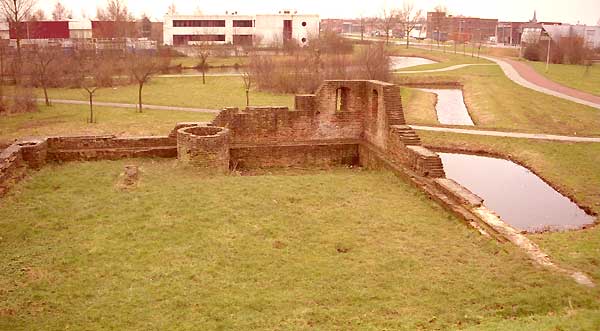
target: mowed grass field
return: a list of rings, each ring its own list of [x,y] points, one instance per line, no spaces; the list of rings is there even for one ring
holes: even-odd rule
[[[143,87],[143,103],[148,104],[166,106],[174,106],[209,109],[222,109],[226,107],[237,107],[244,108],[246,104],[246,97],[244,84],[241,77],[206,77],[207,84],[202,84],[202,77],[185,77],[167,78],[155,77]],[[127,85],[101,89],[97,91],[95,101],[137,104],[138,85]],[[250,96],[250,105],[255,106],[287,106],[293,109],[295,96],[287,94],[277,94],[265,92],[251,91]],[[54,99],[88,100],[86,94],[80,89],[55,88],[49,90],[49,98]],[[36,90],[38,97],[43,97],[43,92],[40,88]]]
[[[122,136],[145,136],[168,135],[178,122],[204,122],[211,121],[216,114],[179,111],[146,110],[142,113],[137,113],[135,109],[100,107],[94,107],[94,113],[97,123],[87,123],[89,116],[89,107],[85,105],[75,105],[55,104],[51,107],[47,107],[40,104],[38,112],[17,114],[2,116],[0,120],[0,143],[6,143],[18,138],[60,135],[88,135],[111,134]]]
[[[596,64],[588,67],[581,65],[557,64],[550,64],[547,72],[545,62],[539,62],[529,61],[528,64],[534,68],[539,73],[549,79],[566,86],[600,96],[600,64]]]
[[[114,162],[73,163],[48,166],[21,183],[0,201],[0,330],[199,330],[464,330],[592,330],[600,320],[599,290],[582,287],[568,278],[535,266],[511,244],[500,244],[474,232],[414,188],[386,172],[337,169],[327,171],[275,171],[266,176],[248,177],[231,176],[209,177],[171,161],[129,160]],[[115,185],[126,164],[139,164],[142,176],[137,187],[123,192]]]

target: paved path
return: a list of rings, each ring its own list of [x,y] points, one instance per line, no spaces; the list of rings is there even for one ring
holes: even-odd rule
[[[414,125],[410,125],[413,129],[418,130],[442,132],[458,133],[465,134],[487,136],[515,138],[520,138],[540,140],[562,141],[567,142],[591,142],[600,143],[600,137],[585,137],[565,136],[545,134],[536,134],[524,133],[510,132],[490,131],[480,130],[462,129],[439,127],[420,126]]]
[[[169,106],[149,105],[143,104],[144,109],[160,110],[171,111],[181,111],[203,113],[219,113],[220,110],[193,108],[181,107]],[[101,102],[94,101],[94,106],[108,107],[123,108],[129,108],[136,109],[138,105],[136,104],[121,103]],[[65,104],[84,105],[89,105],[89,101],[74,100],[56,99],[50,99],[51,103]],[[44,102],[46,101],[42,98],[37,100],[40,102]]]
[[[460,69],[471,66],[486,66],[497,65],[495,64],[459,64],[461,65],[456,65],[443,68],[435,69],[424,70],[406,71],[395,71],[392,73],[399,74],[408,74],[419,73],[440,72],[451,71]]]
[[[480,55],[480,57],[491,61],[499,65],[507,77],[516,83],[524,87],[543,93],[598,109],[600,109],[600,97],[584,92],[567,87],[552,81],[539,74],[533,69],[526,64],[521,62],[505,58],[499,58],[490,56]],[[467,56],[467,53],[459,52],[457,53]],[[416,48],[429,49],[416,46]],[[433,49],[437,51],[442,51]]]
[[[502,69],[507,77],[520,85],[534,90],[543,93],[571,101],[598,109],[600,109],[600,98],[587,93],[566,87],[547,79],[536,72],[524,63],[508,59],[503,59],[487,56],[481,56],[481,57],[497,63]]]
[[[529,65],[521,61],[517,61],[512,59],[503,59],[504,61],[509,63],[519,74],[523,78],[536,85],[574,97],[598,104],[600,104],[600,97],[589,93],[571,88],[551,80],[539,73]]]

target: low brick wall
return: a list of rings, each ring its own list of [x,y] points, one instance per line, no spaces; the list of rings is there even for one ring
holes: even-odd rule
[[[261,146],[233,146],[231,149],[231,162],[232,168],[239,169],[264,168],[267,167],[318,167],[322,168],[352,165],[358,165],[359,161],[358,142],[317,142],[313,143],[285,145]]]
[[[229,130],[224,128],[204,125],[198,125],[198,126],[182,128],[178,130],[177,137],[177,157],[181,162],[190,164],[196,167],[222,172],[227,172],[229,168],[230,153],[229,148]]]
[[[20,146],[14,144],[3,150],[0,154],[0,197],[4,195],[9,189],[11,184],[23,177],[27,166],[23,158],[22,150]]]
[[[104,160],[108,159],[113,160],[126,158],[147,157],[151,157],[172,158],[177,156],[176,140],[167,136],[151,137],[119,138],[112,136],[84,136],[80,137],[52,137],[48,138],[48,160],[57,162],[70,161],[83,161]]]

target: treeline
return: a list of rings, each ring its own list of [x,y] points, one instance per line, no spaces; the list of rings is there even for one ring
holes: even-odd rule
[[[384,43],[368,43],[360,45],[355,45],[350,41],[332,32],[325,32],[309,43],[308,47],[294,47],[292,42],[282,55],[265,56],[258,52],[250,52],[248,64],[246,71],[255,83],[256,87],[261,90],[283,93],[314,93],[324,80],[366,79],[388,81],[390,77],[390,60],[385,51]]]
[[[600,54],[600,49],[596,49],[594,50],[587,47],[583,38],[578,36],[571,36],[567,37],[564,37],[557,41],[541,41],[537,43],[528,45],[524,48],[523,57],[531,61],[546,61],[549,53],[549,59],[551,63],[562,64],[572,64],[587,65],[596,54]]]

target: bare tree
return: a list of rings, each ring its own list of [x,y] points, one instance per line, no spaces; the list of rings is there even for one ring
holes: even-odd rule
[[[43,9],[37,9],[32,13],[28,19],[31,21],[43,21],[47,20],[46,14]]]
[[[397,26],[398,22],[399,11],[396,9],[390,9],[384,8],[382,11],[382,15],[379,22],[379,28],[384,30],[386,38],[386,44],[390,43],[389,42],[390,32],[393,28]]]
[[[171,16],[175,15],[177,14],[177,10],[176,6],[174,2],[172,2],[169,6],[167,10],[167,14]]]
[[[35,76],[38,83],[42,88],[44,92],[45,102],[46,106],[50,106],[50,104],[47,90],[50,76],[52,73],[53,64],[58,62],[61,52],[61,50],[56,47],[37,47],[32,53],[31,61],[33,73]]]
[[[110,21],[115,23],[114,27],[115,31],[117,37],[129,37],[132,31],[130,31],[132,28],[130,22],[134,21],[134,17],[129,11],[126,4],[126,0],[108,0],[106,8],[97,7],[97,19],[101,21]]]
[[[390,73],[390,60],[386,53],[383,43],[368,44],[358,55],[358,63],[363,72],[362,77],[371,80],[375,80],[388,81]]]
[[[17,57],[19,62],[21,58],[21,23],[25,21],[30,15],[37,1],[35,0],[0,0],[0,7],[5,17],[10,24],[14,24],[16,32]]]
[[[196,69],[200,70],[202,74],[202,78],[203,84],[206,84],[206,77],[205,79],[207,68],[208,70],[208,58],[210,57],[211,53],[210,51],[208,42],[198,42],[195,44],[197,53],[199,59],[199,63],[196,67]]]
[[[143,110],[142,93],[144,85],[155,75],[160,72],[162,66],[159,58],[154,56],[132,53],[127,56],[128,69],[132,79],[136,81],[138,85],[138,110],[141,114]]]
[[[441,5],[437,5],[434,9],[434,15],[432,18],[432,32],[436,32],[436,41],[439,48],[440,40],[440,36],[441,32],[444,28],[443,23],[444,23],[445,13],[447,13],[447,9],[445,6]]]
[[[132,19],[132,15],[130,14],[126,4],[126,0],[108,0],[107,3],[106,8],[97,7],[97,17],[99,20],[120,22],[121,21],[127,21]]]
[[[60,21],[68,19],[69,19],[73,18],[72,11],[68,10],[60,1],[57,1],[53,9],[52,14],[52,19],[55,21]]]
[[[82,89],[87,97],[88,97],[90,114],[88,119],[88,123],[95,123],[98,121],[94,118],[93,99],[97,91],[100,89],[101,85],[102,67],[96,54],[92,52],[88,52],[84,50],[79,50],[74,56],[74,64],[72,68],[74,77],[78,87]]]
[[[242,73],[242,77],[245,89],[246,95],[246,106],[250,106],[249,99],[249,94],[253,84],[253,77],[250,71],[251,70],[245,69]]]
[[[421,10],[415,10],[413,3],[407,1],[403,3],[403,7],[399,14],[400,18],[400,23],[402,24],[406,39],[406,48],[409,48],[410,38],[410,33],[415,27],[419,22],[421,20],[422,12]]]

